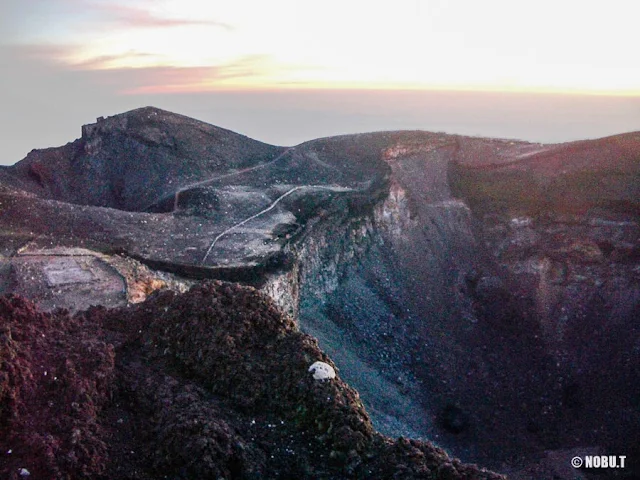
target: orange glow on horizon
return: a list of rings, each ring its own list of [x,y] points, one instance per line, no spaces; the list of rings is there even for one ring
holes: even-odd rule
[[[600,90],[590,89],[546,87],[523,87],[507,85],[488,86],[484,85],[434,85],[361,83],[349,82],[339,83],[289,82],[260,84],[255,82],[231,83],[202,82],[194,84],[152,85],[127,89],[119,93],[126,95],[155,94],[189,94],[213,92],[240,92],[297,91],[376,91],[387,92],[391,91],[404,92],[458,92],[481,93],[525,94],[556,95],[627,97],[631,98],[640,97],[640,90]]]

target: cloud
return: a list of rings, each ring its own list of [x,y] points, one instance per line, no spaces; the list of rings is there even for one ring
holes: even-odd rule
[[[104,15],[104,22],[117,25],[118,27],[129,28],[164,28],[188,26],[208,26],[220,28],[231,31],[234,27],[226,23],[210,19],[176,18],[159,16],[153,13],[151,9],[120,4],[98,4],[93,6],[95,11]]]
[[[124,60],[148,60],[158,57],[155,55],[150,53],[132,51],[122,54],[113,54],[96,56],[80,62],[73,63],[69,65],[70,69],[79,70],[96,70],[112,68],[115,64]]]
[[[130,69],[130,74],[135,76],[136,80],[130,83],[130,87],[120,91],[121,94],[130,95],[145,94],[188,93],[199,93],[214,92],[220,90],[237,90],[256,89],[267,90],[284,87],[307,87],[311,85],[309,82],[284,80],[288,74],[296,74],[301,72],[322,71],[322,67],[304,65],[282,64],[270,55],[262,54],[246,55],[225,63],[213,66],[201,67],[161,67]],[[116,75],[127,75],[126,69],[118,69]]]
[[[176,66],[163,64],[161,59],[154,65],[154,54],[132,51],[121,54],[112,54],[93,57],[77,63],[69,63],[69,59],[77,49],[77,45],[28,45],[0,47],[0,59],[8,68],[5,80],[9,77],[15,87],[33,85],[33,89],[45,92],[53,87],[76,84],[81,85],[83,90],[90,88],[109,95],[128,96],[152,94],[213,92],[219,90],[268,89],[282,87],[309,87],[305,81],[286,81],[287,73],[321,70],[320,67],[279,63],[274,57],[264,54],[245,55],[220,64],[195,66]],[[133,58],[147,64],[140,67],[121,67]]]
[[[279,66],[269,55],[248,55],[219,65],[186,67],[168,66],[163,65],[137,68],[109,68],[123,59],[153,56],[145,53],[129,52],[119,55],[106,55],[92,58],[83,62],[69,65],[66,60],[78,46],[72,45],[30,45],[20,46],[0,47],[0,59],[8,68],[5,81],[12,80],[12,88],[28,87],[45,92],[55,86],[79,84],[83,85],[83,89],[94,88],[98,91],[112,95],[127,95],[157,93],[200,92],[213,91],[223,86],[229,87],[235,81],[245,83],[269,77],[274,72],[288,69],[293,67]]]
[[[159,67],[132,69],[117,69],[102,72],[108,75],[112,75],[117,78],[119,82],[125,77],[129,78],[128,86],[119,93],[130,95],[143,94],[199,92],[213,91],[229,84],[234,80],[236,84],[267,77],[277,67],[271,58],[265,55],[249,55],[221,65],[201,67]]]

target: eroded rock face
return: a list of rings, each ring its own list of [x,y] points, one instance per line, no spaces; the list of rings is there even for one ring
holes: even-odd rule
[[[52,310],[58,307],[68,308],[72,310],[84,310],[93,305],[103,305],[109,307],[119,306],[127,304],[126,285],[122,277],[107,264],[95,256],[79,254],[73,255],[55,254],[57,253],[46,251],[24,252],[12,261],[15,286],[13,292],[29,298],[38,299],[39,306],[44,310]],[[56,302],[56,298],[64,299],[60,306]]]
[[[73,312],[85,310],[94,305],[109,307],[115,307],[143,302],[154,291],[166,289],[182,292],[186,291],[193,282],[185,279],[179,279],[170,274],[152,271],[142,263],[127,257],[118,255],[109,255],[88,249],[60,247],[46,249],[36,248],[30,243],[18,250],[14,256],[6,260],[5,277],[6,291],[36,300],[39,309],[48,312],[62,307]]]
[[[390,194],[365,222],[346,221],[319,232],[308,248],[322,252],[303,282],[301,322],[327,346],[338,363],[347,362],[356,368],[343,369],[341,375],[361,391],[380,427],[393,434],[415,435],[416,431],[465,457],[518,473],[517,465],[544,461],[545,451],[571,447],[628,451],[639,437],[637,412],[639,279],[636,251],[639,240],[637,199],[612,203],[606,193],[615,175],[618,190],[637,190],[640,152],[638,134],[580,144],[585,151],[575,146],[528,146],[517,143],[464,138],[451,145],[444,141],[432,149],[417,146],[415,138],[404,139],[383,152],[392,167]],[[587,183],[565,187],[566,203],[554,190],[558,172],[544,165],[550,155],[558,168]],[[362,375],[354,358],[374,367],[375,376]],[[425,134],[422,141],[439,144]]]
[[[143,298],[158,287],[178,290],[203,278],[238,280],[261,288],[307,332],[312,334],[340,367],[340,376],[360,391],[377,428],[388,434],[432,439],[464,460],[476,461],[518,475],[544,463],[546,471],[566,471],[550,464],[568,451],[626,451],[639,443],[638,362],[640,303],[640,134],[628,134],[599,140],[550,145],[417,132],[391,132],[320,139],[290,148],[272,147],[184,117],[149,108],[105,119],[84,128],[82,138],[64,147],[34,152],[14,167],[0,169],[0,289],[49,299],[44,304],[82,310],[64,290],[58,295],[47,281],[50,265],[39,269],[47,290],[30,291],[20,248],[32,251],[83,247],[122,275],[127,288],[113,302],[132,303],[131,285],[138,285]],[[72,258],[53,282],[90,281],[80,258]],[[117,268],[112,258],[144,264],[147,271]]]

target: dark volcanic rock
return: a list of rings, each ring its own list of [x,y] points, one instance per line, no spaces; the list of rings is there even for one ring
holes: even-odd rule
[[[23,468],[39,478],[327,478],[386,478],[397,473],[406,478],[446,478],[498,479],[503,477],[452,460],[441,450],[425,442],[399,440],[394,442],[375,432],[357,393],[341,380],[318,381],[306,370],[316,360],[332,361],[318,349],[316,340],[298,331],[291,318],[284,317],[270,300],[253,289],[231,284],[214,283],[195,287],[186,294],[160,293],[137,307],[114,310],[95,308],[71,318],[65,311],[47,315],[36,311],[31,303],[16,297],[0,298],[2,357],[0,382],[1,472],[3,478],[18,479]]]
[[[114,370],[114,350],[112,345],[106,343],[99,326],[87,323],[84,317],[71,318],[62,310],[49,315],[38,312],[31,303],[17,297],[0,297],[0,474],[7,479],[21,479],[20,470],[25,469],[36,478],[72,479],[77,478],[99,478],[105,472],[108,462],[108,448],[105,429],[98,418],[101,410],[107,403],[113,386]]]
[[[33,152],[16,166],[0,169],[0,292],[21,292],[48,308],[58,305],[81,311],[91,302],[119,306],[165,286],[179,290],[201,278],[231,279],[259,287],[298,320],[301,329],[317,338],[349,384],[358,389],[376,428],[389,435],[430,439],[466,461],[478,462],[520,478],[573,478],[574,470],[564,468],[572,453],[628,454],[628,468],[617,477],[633,478],[638,468],[640,372],[640,134],[632,133],[597,140],[550,145],[419,132],[386,132],[319,139],[289,148],[274,147],[174,114],[147,107],[84,126],[82,138],[64,147]],[[147,414],[131,432],[139,445],[152,445],[146,469],[176,468],[176,475],[267,475],[278,470],[296,476],[367,475],[404,478],[419,475],[457,478],[463,467],[447,460],[411,461],[432,456],[425,443],[390,442],[376,435],[363,410],[347,410],[319,423],[347,424],[354,432],[331,430],[304,454],[310,458],[327,448],[322,465],[309,463],[310,470],[284,470],[286,455],[252,442],[239,417],[276,409],[287,426],[301,421],[293,405],[300,401],[316,415],[322,394],[353,407],[355,393],[339,381],[322,386],[294,382],[291,369],[272,376],[262,366],[290,360],[301,369],[314,344],[277,315],[258,328],[221,319],[219,326],[183,319],[177,312],[199,295],[219,295],[195,289],[187,298],[166,292],[144,306],[119,311],[140,335],[109,322],[110,334],[125,337],[116,385],[129,403]],[[273,417],[265,416],[261,432],[277,444],[300,448],[307,440],[279,438]],[[257,346],[258,336],[281,329],[289,334]],[[204,427],[225,441],[198,440]],[[213,466],[192,465],[191,450]],[[254,387],[234,388],[238,374]],[[50,277],[62,263],[72,267]],[[113,317],[101,310],[99,323]],[[174,314],[156,312],[159,304]]]
[[[130,211],[143,211],[161,199],[172,194],[178,189],[192,183],[236,169],[250,168],[278,157],[285,149],[264,144],[226,130],[155,108],[148,107],[105,119],[99,119],[96,124],[83,126],[81,138],[58,149],[34,150],[23,161],[8,169],[8,173],[16,179],[16,185],[39,196],[76,204],[109,207]]]

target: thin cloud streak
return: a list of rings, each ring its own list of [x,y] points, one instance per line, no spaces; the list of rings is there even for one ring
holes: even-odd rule
[[[112,68],[114,63],[124,60],[146,59],[157,58],[157,56],[153,54],[141,52],[128,52],[124,54],[102,55],[68,65],[70,70],[99,70]]]
[[[101,90],[106,89],[114,95],[126,95],[168,93],[191,93],[213,91],[226,88],[237,83],[259,84],[261,79],[269,77],[275,71],[294,67],[280,66],[268,55],[249,55],[218,65],[210,66],[178,67],[162,65],[136,68],[110,68],[110,64],[127,58],[150,57],[146,53],[128,52],[122,55],[107,55],[90,59],[84,62],[69,65],[65,60],[77,46],[71,45],[28,45],[24,46],[0,47],[0,59],[3,63],[15,66],[8,78],[14,77],[17,83],[21,70],[28,66],[30,74],[24,73],[35,84],[37,77],[45,74],[32,75],[36,71],[46,72],[46,77],[52,75],[56,79],[67,78],[82,79],[82,83],[95,86]]]
[[[127,95],[177,93],[203,93],[234,88],[241,90],[248,88],[264,89],[265,85],[274,84],[278,81],[273,77],[291,71],[298,71],[305,68],[312,69],[312,67],[303,67],[283,65],[279,64],[269,55],[247,55],[230,62],[208,67],[167,67],[145,68],[136,69],[140,82],[135,86],[118,92]],[[118,71],[124,74],[124,69]]]
[[[148,9],[119,4],[99,4],[92,7],[96,11],[106,14],[104,22],[124,28],[164,28],[190,26],[208,26],[221,28],[228,31],[234,30],[234,27],[226,23],[207,19],[177,18],[161,17],[154,14]]]

